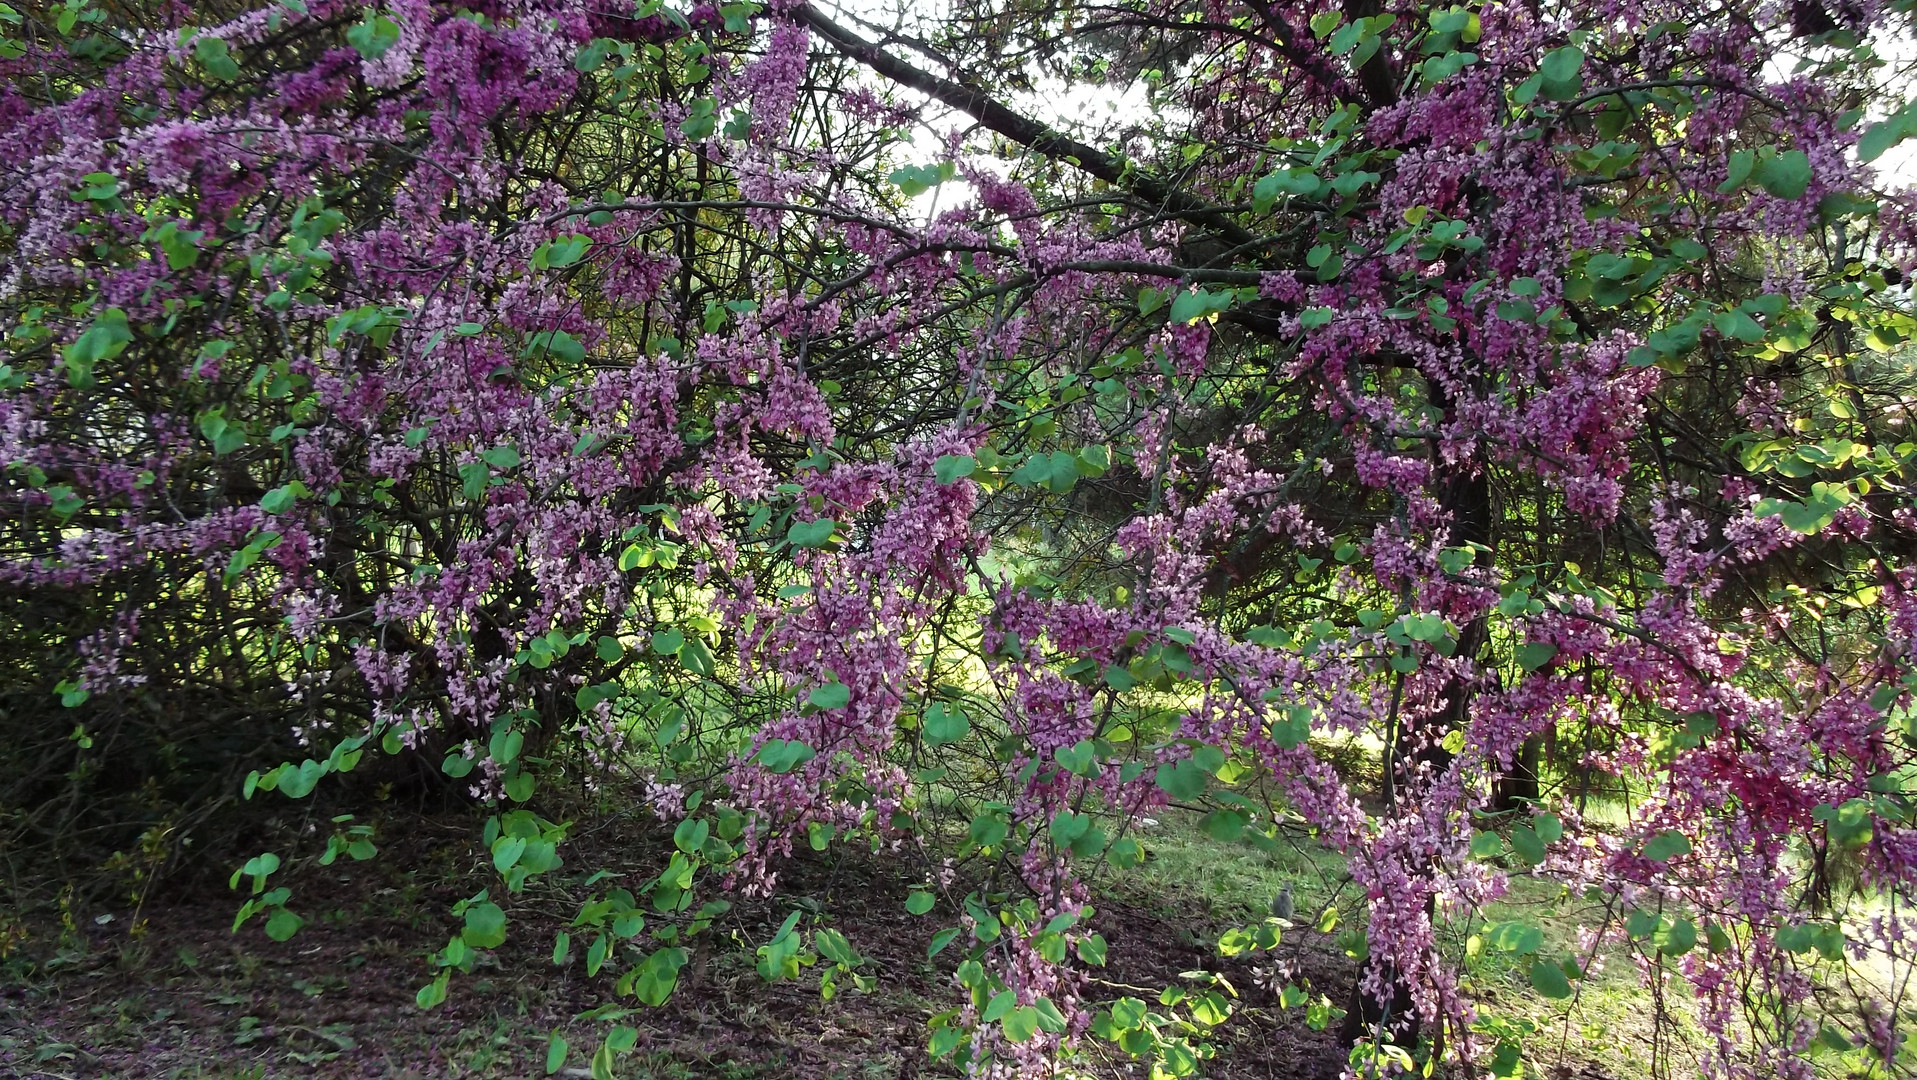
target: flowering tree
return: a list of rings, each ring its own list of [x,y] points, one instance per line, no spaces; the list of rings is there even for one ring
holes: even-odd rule
[[[1600,946],[1627,948],[1648,980],[1689,984],[1717,1075],[1810,1074],[1817,1048],[1896,1070],[1916,844],[1908,798],[1917,606],[1905,423],[1912,201],[1872,169],[1914,123],[1874,43],[1909,24],[1904,4],[1166,4],[960,7],[931,40],[876,34],[810,5],[612,3],[93,5],[0,8],[0,126],[14,146],[0,188],[9,695],[38,704],[11,744],[67,770],[30,769],[15,806],[153,771],[162,751],[216,764],[263,737],[289,758],[246,761],[245,797],[301,799],[372,754],[399,757],[482,802],[498,888],[471,898],[419,1001],[429,1007],[505,933],[513,894],[551,886],[567,831],[538,812],[554,787],[635,768],[676,849],[644,889],[593,892],[570,931],[612,994],[660,1004],[729,891],[768,892],[794,844],[869,843],[922,854],[929,873],[907,909],[948,914],[933,951],[954,959],[959,1007],[935,1020],[931,1048],[982,1074],[1044,1074],[1072,1039],[1108,1037],[1170,1076],[1197,1069],[1189,1033],[1229,1011],[1219,990],[1100,1002],[1082,979],[1106,952],[1084,921],[1094,878],[1138,863],[1137,821],[1172,804],[1255,846],[1301,831],[1345,857],[1366,902],[1364,976],[1343,1009],[1355,1065],[1388,1070],[1448,1056],[1513,1076],[1523,1038],[1459,988],[1459,954],[1488,947],[1525,957],[1539,993],[1569,999]],[[1143,86],[1148,105],[1113,131],[1059,132],[1019,110],[1031,80]],[[1513,873],[1558,882],[1585,929],[1575,952],[1549,953],[1536,926],[1481,923]],[[758,953],[768,979],[823,962],[825,989],[864,977],[854,942],[791,919]],[[234,874],[269,935],[297,933],[299,900],[268,852]],[[931,160],[904,132],[935,106],[970,118]],[[1332,767],[1338,746],[1378,747],[1378,791]],[[319,859],[373,857],[369,835],[344,823]],[[957,822],[927,793],[960,791]],[[1268,925],[1230,947],[1269,947]]]

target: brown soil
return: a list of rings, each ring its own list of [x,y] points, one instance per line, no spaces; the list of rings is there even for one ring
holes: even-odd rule
[[[128,934],[132,911],[81,911],[65,933],[51,915],[27,923],[31,936],[0,964],[0,1076],[25,1078],[158,1077],[196,1080],[284,1077],[544,1077],[548,1033],[560,1030],[573,1045],[562,1075],[581,1075],[608,1022],[579,1015],[614,1000],[610,974],[586,978],[577,940],[568,965],[551,965],[552,936],[572,918],[583,889],[554,886],[509,898],[510,939],[470,975],[456,975],[446,1003],[422,1012],[413,998],[432,970],[426,958],[458,929],[450,905],[491,883],[495,900],[502,894],[463,820],[411,824],[408,851],[281,876],[309,923],[287,943],[269,941],[256,920],[236,934],[229,927],[240,896],[217,882],[178,883],[144,910],[144,934]],[[957,1003],[955,946],[928,962],[925,943],[942,922],[905,913],[905,868],[867,854],[800,858],[785,868],[780,898],[737,905],[700,938],[675,994],[663,1007],[637,1011],[620,1021],[639,1030],[638,1046],[617,1060],[619,1077],[753,1079],[783,1077],[883,1080],[955,1074],[926,1055],[927,1019]],[[1209,944],[1221,928],[1202,925],[1171,897],[1150,905],[1103,899],[1094,923],[1110,944],[1110,964],[1087,989],[1093,1000],[1146,997],[1200,968],[1223,975],[1239,995],[1235,1015],[1210,1035],[1217,1054],[1203,1069],[1213,1078],[1313,1078],[1338,1074],[1343,1058],[1330,1033],[1310,1030],[1301,1009],[1282,1010],[1247,958],[1221,959]],[[789,897],[806,898],[869,959],[880,984],[869,995],[845,986],[832,1001],[821,1000],[816,967],[793,980],[767,984],[754,969],[753,953],[792,908]],[[569,866],[552,877],[577,882],[576,867],[661,866],[663,838],[604,830],[567,847]],[[1290,935],[1280,951],[1299,978],[1337,998],[1352,976],[1348,960],[1306,930]],[[1144,1078],[1147,1070],[1110,1045],[1089,1038],[1077,1067],[1100,1078]]]

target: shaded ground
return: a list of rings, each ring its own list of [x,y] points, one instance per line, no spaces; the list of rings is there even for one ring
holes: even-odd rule
[[[613,999],[610,977],[586,978],[577,945],[566,967],[551,965],[552,935],[573,916],[577,904],[554,892],[514,898],[510,941],[472,975],[456,977],[447,1003],[422,1012],[413,997],[432,969],[425,958],[458,929],[449,906],[489,884],[467,821],[419,826],[407,852],[360,865],[310,869],[288,881],[310,923],[288,943],[271,942],[255,923],[230,933],[237,896],[218,883],[185,888],[146,909],[147,933],[129,936],[130,911],[81,911],[69,931],[45,924],[0,969],[0,1075],[25,1078],[160,1077],[194,1080],[283,1077],[543,1077],[549,1034],[558,1029],[573,1043],[564,1069],[580,1076],[607,1023],[577,1016]],[[782,899],[735,907],[703,937],[670,1002],[622,1019],[640,1032],[636,1047],[617,1062],[620,1077],[746,1079],[788,1077],[883,1080],[952,1074],[925,1054],[928,1017],[958,1001],[950,976],[958,949],[927,961],[925,943],[941,922],[906,914],[904,868],[863,855],[800,858],[782,878]],[[1111,966],[1090,990],[1094,997],[1150,996],[1204,967],[1224,975],[1240,995],[1237,1014],[1213,1035],[1218,1054],[1204,1072],[1219,1079],[1334,1076],[1343,1060],[1329,1033],[1309,1030],[1300,1009],[1282,1010],[1249,959],[1217,957],[1210,916],[1174,897],[1158,907],[1102,899],[1096,925],[1110,944]],[[794,901],[816,904],[876,967],[880,985],[869,995],[845,988],[830,1002],[820,999],[817,969],[768,985],[754,969],[754,946],[770,938]],[[567,850],[572,866],[662,865],[661,837],[600,834]],[[1282,952],[1299,976],[1334,993],[1350,979],[1349,962],[1306,930],[1288,937]],[[1145,1070],[1103,1044],[1090,1046],[1083,1068],[1100,1077],[1144,1077]]]

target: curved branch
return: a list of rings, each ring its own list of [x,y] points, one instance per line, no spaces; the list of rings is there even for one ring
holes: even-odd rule
[[[1184,220],[1203,225],[1236,246],[1256,243],[1254,235],[1218,209],[1096,148],[1017,113],[981,90],[920,69],[882,50],[823,15],[814,5],[806,2],[792,12],[841,53],[895,83],[917,91],[969,115],[991,131],[1053,159],[1072,159],[1083,172],[1133,193]]]

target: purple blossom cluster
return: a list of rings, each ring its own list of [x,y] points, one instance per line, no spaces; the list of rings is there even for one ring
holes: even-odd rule
[[[958,1014],[973,1075],[1048,1076],[1100,1008],[1085,975],[1093,878],[1147,818],[1188,811],[1241,833],[1281,818],[1348,861],[1369,955],[1349,1009],[1357,1043],[1443,1033],[1425,1045],[1476,1063],[1496,1051],[1454,940],[1523,873],[1559,882],[1604,910],[1557,959],[1530,961],[1541,993],[1628,949],[1644,980],[1689,983],[1714,1076],[1813,1075],[1809,1047],[1827,1029],[1891,1061],[1909,1001],[1870,992],[1849,1016],[1820,1012],[1815,956],[1908,966],[1917,836],[1908,798],[1917,605],[1908,461],[1858,368],[1895,366],[1914,240],[1907,193],[1884,193],[1834,87],[1770,71],[1768,49],[1802,4],[1405,7],[1402,38],[1318,3],[1277,5],[1298,28],[1176,78],[1191,122],[1186,186],[1083,198],[1041,170],[1008,171],[956,133],[935,165],[886,168],[912,106],[865,82],[834,98],[808,80],[835,41],[808,5],[635,16],[575,0],[308,2],[199,27],[179,4],[88,71],[63,42],[0,60],[0,302],[11,321],[0,364],[0,458],[9,473],[0,583],[22,596],[81,593],[103,613],[74,637],[68,696],[155,690],[138,659],[170,603],[229,604],[287,719],[302,746],[390,734],[496,806],[527,801],[518,738],[572,754],[596,780],[645,760],[640,801],[671,825],[723,812],[744,822],[712,862],[724,887],[764,895],[798,846],[826,834],[922,854],[982,974]],[[1001,838],[965,841],[961,872],[922,812],[960,768]],[[1864,923],[1806,902],[1838,854],[1888,905]],[[915,222],[905,192],[962,178],[966,191]],[[979,986],[1061,1024],[1015,1033]],[[1338,762],[1349,747],[1380,748],[1382,792]],[[1889,7],[1845,5],[1852,33],[1881,30]],[[1208,227],[1236,254],[1180,263]],[[928,732],[934,707],[971,717],[951,739]],[[1616,814],[1593,813],[1593,777],[1623,796]],[[1059,147],[981,108],[987,120],[1063,159]],[[1137,181],[1144,167],[1095,173],[1102,193]],[[159,600],[132,602],[132,580],[162,581]],[[1213,34],[1244,13],[1208,2]],[[1547,744],[1562,782],[1535,783]],[[671,757],[681,727],[701,758]]]

